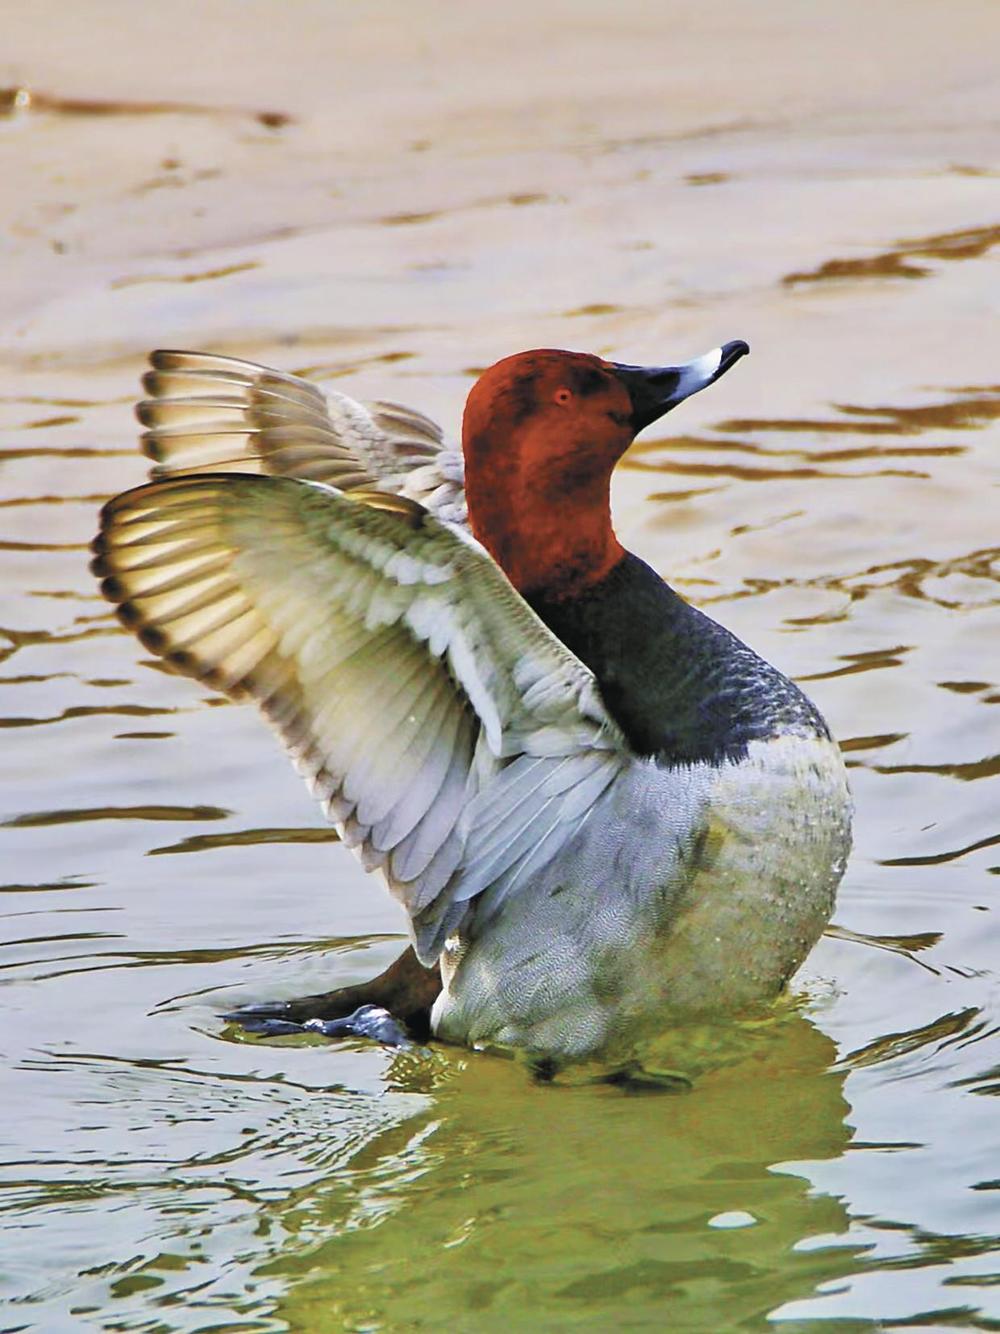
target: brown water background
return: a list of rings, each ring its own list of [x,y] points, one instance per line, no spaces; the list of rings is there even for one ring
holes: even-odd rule
[[[0,793],[2,1278],[4,1330],[779,1330],[1000,1329],[997,915],[1000,868],[1000,191],[1000,13],[994,0],[611,4],[175,0],[169,5],[36,0],[0,4],[0,310]],[[99,500],[143,478],[130,409],[150,346],[204,347],[271,362],[359,396],[393,396],[456,426],[474,370],[524,346],[568,346],[641,363],[687,358],[735,336],[752,342],[752,358],[640,440],[619,471],[614,498],[619,536],[685,592],[806,686],[845,745],[857,801],[857,845],[836,912],[839,925],[871,940],[825,939],[773,1021],[727,1035],[692,1035],[684,1060],[703,1072],[688,1095],[629,1098],[614,1090],[541,1088],[516,1065],[441,1048],[425,1063],[362,1046],[229,1040],[217,1015],[225,1005],[359,980],[395,955],[402,924],[393,905],[334,842],[259,719],[163,672],[112,620],[85,568]]]

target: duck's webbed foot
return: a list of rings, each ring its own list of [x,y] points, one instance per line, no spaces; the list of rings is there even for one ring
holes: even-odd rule
[[[411,1038],[424,1039],[430,1035],[430,1010],[442,986],[438,969],[423,967],[410,946],[389,968],[371,981],[287,1001],[250,1005],[224,1015],[225,1019],[240,1024],[246,1031],[274,1036],[293,1033],[310,1032],[333,1038],[353,1035],[368,1038],[396,1048],[412,1047]]]
[[[652,1093],[677,1093],[688,1092],[694,1087],[692,1079],[682,1071],[643,1065],[641,1062],[635,1061],[604,1076],[602,1082],[621,1087],[624,1092],[633,1094]]]
[[[362,1005],[348,1016],[332,1019],[310,1018],[301,1023],[255,1012],[274,1008],[265,1005],[259,1007],[251,1006],[223,1016],[227,1020],[238,1022],[246,1031],[274,1036],[298,1033],[313,1033],[330,1038],[357,1036],[368,1038],[398,1049],[411,1050],[415,1045],[406,1031],[388,1011],[378,1005]]]

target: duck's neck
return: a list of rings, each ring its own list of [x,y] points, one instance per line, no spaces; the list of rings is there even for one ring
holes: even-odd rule
[[[604,579],[625,554],[613,530],[610,508],[610,479],[614,460],[585,461],[556,457],[539,462],[528,438],[512,449],[466,448],[466,489],[471,529],[522,595],[541,595],[553,600],[574,597]]]
[[[750,742],[787,734],[828,736],[818,712],[795,685],[724,628],[685,602],[645,563],[627,552],[604,579],[577,596],[558,600],[529,595],[527,600],[546,625],[594,674],[606,706],[637,754],[656,756],[662,764],[720,763],[745,757]]]

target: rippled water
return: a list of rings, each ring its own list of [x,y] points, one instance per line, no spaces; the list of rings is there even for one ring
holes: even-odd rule
[[[990,3],[725,6],[725,14],[675,5],[470,7],[326,4],[181,0],[165,10],[52,0],[4,13],[4,327],[0,336],[0,723],[2,727],[2,1277],[6,1330],[790,1329],[1000,1329],[997,912],[1000,865],[1000,384],[998,380],[997,10]],[[455,426],[474,369],[526,345],[572,346],[642,362],[693,355],[732,336],[750,339],[754,356],[635,446],[615,483],[619,535],[689,595],[807,686],[844,743],[857,801],[857,843],[831,932],[767,1023],[684,1034],[676,1056],[695,1077],[689,1094],[629,1098],[610,1088],[541,1088],[516,1065],[439,1047],[426,1062],[368,1047],[234,1038],[217,1016],[232,1003],[362,980],[395,956],[402,927],[394,907],[339,848],[258,719],[168,674],[114,623],[85,569],[98,501],[143,477],[129,412],[146,348],[202,346],[269,361],[357,394],[399,397]]]

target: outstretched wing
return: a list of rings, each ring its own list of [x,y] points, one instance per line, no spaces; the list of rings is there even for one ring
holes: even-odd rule
[[[602,703],[592,674],[540,621],[478,544],[411,501],[369,490],[343,494],[327,486],[291,479],[225,474],[170,479],[126,492],[105,505],[93,568],[120,617],[148,647],[183,672],[235,697],[255,699],[334,821],[369,870],[378,866],[409,913],[421,961],[431,964],[475,897],[488,891],[491,907],[524,887],[579,831],[598,797],[632,756]]]
[[[327,395],[302,378],[239,359],[205,353],[161,350],[153,353],[143,383],[150,397],[138,404],[137,413],[145,428],[141,448],[154,462],[151,476],[228,471],[293,477],[324,482],[344,491],[365,487],[408,496],[449,522],[466,523],[462,451],[445,443],[440,427],[419,412],[387,401],[363,404],[334,391]]]

